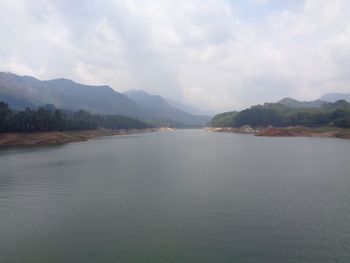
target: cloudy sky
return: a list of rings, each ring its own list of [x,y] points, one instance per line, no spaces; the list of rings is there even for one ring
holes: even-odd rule
[[[275,101],[287,96],[305,100],[314,99],[329,91],[350,92],[350,1],[346,0],[189,0],[101,0],[97,1],[73,0],[0,0],[0,70],[30,75],[43,79],[64,77],[88,84],[107,84],[116,90],[139,89],[189,103],[198,107],[218,111],[243,108],[252,104]]]

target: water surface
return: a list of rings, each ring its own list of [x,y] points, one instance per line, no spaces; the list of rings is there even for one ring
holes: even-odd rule
[[[236,134],[210,133],[199,130],[174,131],[112,137],[61,146],[5,149],[0,150],[0,263],[106,262],[251,262],[350,262],[350,140],[319,138],[267,138]]]

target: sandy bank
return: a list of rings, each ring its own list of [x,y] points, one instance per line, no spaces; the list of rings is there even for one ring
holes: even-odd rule
[[[166,127],[162,127],[158,129],[160,130],[158,131],[174,131],[177,129],[173,128]]]
[[[261,130],[258,130],[252,128],[252,127],[245,125],[247,126],[237,127],[239,128],[229,127],[209,127],[205,128],[206,131],[213,132],[218,132],[235,133],[240,133],[255,134]]]
[[[65,144],[65,143],[86,141],[100,137],[106,136],[123,135],[137,133],[149,132],[156,131],[156,129],[134,129],[130,130],[99,130],[77,131],[53,132],[31,133],[12,133],[0,134],[0,146],[19,146],[42,145]]]

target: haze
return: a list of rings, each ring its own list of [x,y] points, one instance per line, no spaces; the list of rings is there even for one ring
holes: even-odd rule
[[[267,101],[276,101],[284,97],[292,97],[303,100],[312,100],[328,92],[350,92],[350,2],[345,0],[328,1],[324,0],[294,1],[264,0],[238,1],[211,0],[191,1],[182,0],[174,1],[133,1],[129,0],[117,1],[13,0],[1,1],[0,16],[0,70],[30,75],[43,79],[63,77],[87,84],[106,84],[118,91],[140,89],[172,99],[217,112],[226,110],[239,109]]]

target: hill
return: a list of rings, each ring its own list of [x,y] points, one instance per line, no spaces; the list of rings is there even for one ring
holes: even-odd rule
[[[233,125],[234,119],[238,112],[232,111],[230,112],[226,112],[218,114],[214,116],[211,122],[211,126],[214,127],[232,127]]]
[[[266,103],[263,105],[256,105],[237,113],[233,112],[225,113],[217,115],[212,119],[211,125],[214,127],[240,127],[245,125],[249,125],[256,128],[273,126],[274,127],[302,126],[311,127],[318,127],[327,126],[349,128],[350,126],[350,104],[344,100],[340,100],[332,103],[328,102],[323,103],[321,107],[302,107],[304,108],[290,107],[286,106],[280,103]]]
[[[148,119],[153,118],[151,114],[124,95],[115,91],[108,86],[95,86],[79,84],[67,79],[58,79],[42,81],[29,76],[20,76],[10,73],[6,73],[0,72],[0,101],[4,101],[8,103],[11,108],[18,110],[22,110],[28,107],[32,108],[41,106],[47,104],[51,104],[58,108],[69,110],[78,110],[82,109],[97,114],[114,114],[123,115],[143,119]]]
[[[285,98],[277,102],[278,103],[283,105],[287,107],[294,108],[318,108],[322,106],[326,101],[321,99],[320,100],[310,101],[300,101],[290,98]]]

